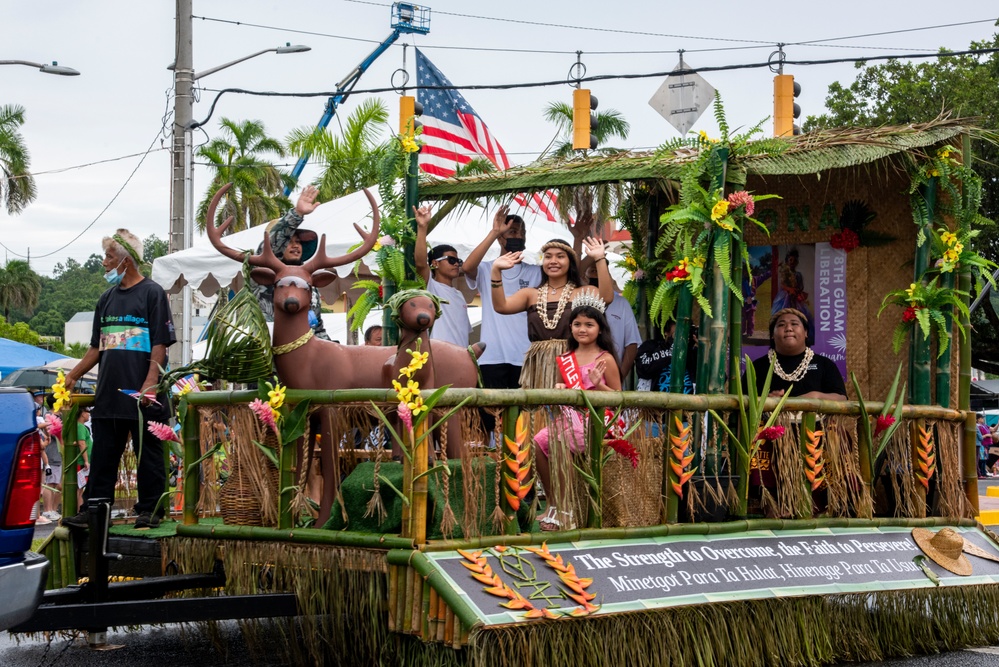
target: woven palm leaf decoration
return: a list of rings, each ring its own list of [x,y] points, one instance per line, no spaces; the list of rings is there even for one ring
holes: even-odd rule
[[[256,297],[249,287],[249,264],[244,260],[243,271],[244,285],[232,299],[219,310],[208,326],[206,358],[200,362],[206,373],[213,377],[234,382],[253,382],[272,375],[272,358],[271,339],[267,324]]]

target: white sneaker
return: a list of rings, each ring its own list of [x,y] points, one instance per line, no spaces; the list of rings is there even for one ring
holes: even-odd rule
[[[54,511],[47,511],[42,513],[42,516],[52,521],[59,521],[61,518],[61,514],[53,510]]]
[[[52,523],[50,519],[43,515],[36,517],[36,525],[47,525]]]

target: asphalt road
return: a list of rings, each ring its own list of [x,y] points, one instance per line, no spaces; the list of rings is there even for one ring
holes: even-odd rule
[[[218,634],[214,640],[197,629],[178,626],[141,628],[134,631],[107,633],[107,643],[115,647],[97,651],[89,648],[83,635],[56,634],[49,640],[42,638],[14,638],[7,633],[0,633],[0,665],[7,667],[46,667],[52,665],[63,667],[89,667],[96,664],[106,667],[142,665],[169,665],[173,667],[211,667],[224,665],[232,667],[275,667],[287,663],[270,661],[250,653],[235,621],[218,623]],[[951,652],[944,654],[863,664],[869,667],[999,667],[999,646]],[[979,486],[983,498],[987,486],[999,484],[997,479],[980,481]],[[52,526],[38,526],[35,538],[44,537],[52,530]],[[341,664],[352,665],[350,657],[346,656]],[[859,663],[849,663],[854,667],[859,667]],[[993,503],[999,499],[990,498]]]

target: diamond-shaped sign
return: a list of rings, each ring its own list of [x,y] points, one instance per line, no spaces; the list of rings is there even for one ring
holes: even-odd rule
[[[703,77],[696,73],[670,76],[666,79],[649,101],[650,105],[684,136],[714,100],[715,90]],[[688,69],[689,65],[681,59],[673,71]]]

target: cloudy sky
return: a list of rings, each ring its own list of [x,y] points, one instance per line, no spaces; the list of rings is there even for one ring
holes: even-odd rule
[[[175,3],[167,1],[101,0],[41,3],[0,0],[0,59],[55,61],[83,72],[79,77],[57,77],[19,66],[0,66],[0,103],[22,104],[27,115],[24,131],[40,196],[25,212],[13,218],[0,209],[0,250],[7,260],[29,254],[35,270],[46,275],[69,256],[82,260],[100,248],[100,239],[119,227],[166,239],[169,223],[169,133],[172,128],[172,74],[166,69],[175,56]],[[368,70],[357,89],[389,87],[393,72],[403,66],[403,43],[419,46],[456,85],[564,80],[580,49],[589,75],[651,73],[673,69],[681,48],[690,67],[764,63],[778,43],[785,43],[788,60],[850,58],[962,49],[995,33],[996,7],[979,0],[953,0],[945,5],[925,0],[875,2],[844,0],[834,3],[756,3],[720,0],[710,3],[628,0],[609,3],[577,0],[483,2],[432,0],[431,34],[404,37]],[[204,120],[218,89],[230,87],[279,92],[328,92],[390,32],[390,2],[349,0],[297,0],[290,2],[255,0],[194,0],[194,64],[199,72],[259,50],[288,43],[312,46],[310,53],[261,56],[203,78],[193,117]],[[552,141],[554,130],[541,116],[548,101],[572,101],[569,86],[463,93],[517,164],[530,161]],[[313,126],[321,117],[326,98],[265,98],[230,94],[222,97],[205,131],[214,138],[220,118],[261,120],[271,135],[283,139],[293,128]],[[647,103],[663,80],[647,78],[592,83],[602,107],[620,110],[633,127],[626,147],[650,148],[679,135]],[[764,67],[703,74],[722,94],[732,127],[749,127],[772,113],[772,73]],[[856,72],[850,64],[787,67],[804,88],[799,101],[805,115],[821,113],[829,83],[852,81]],[[199,199],[208,183],[207,169],[195,167],[195,192]],[[693,128],[715,133],[714,121],[707,112]],[[345,117],[364,96],[356,94],[339,111]],[[396,95],[382,93],[396,124]],[[413,49],[408,49],[407,64],[414,82]],[[208,140],[198,131],[196,144]]]

